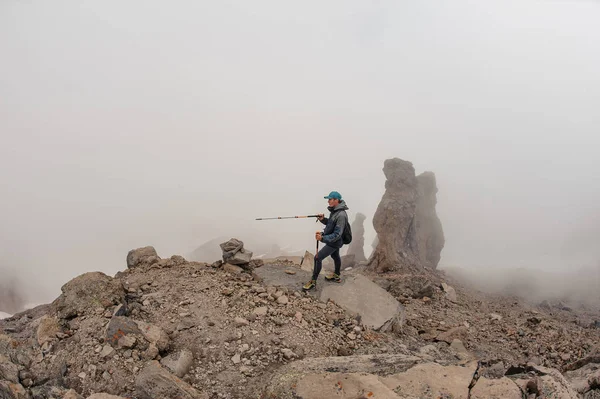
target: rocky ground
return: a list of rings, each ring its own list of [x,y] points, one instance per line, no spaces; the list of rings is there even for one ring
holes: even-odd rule
[[[359,266],[345,275],[345,283],[331,288],[320,282],[317,293],[304,294],[297,287],[306,272],[289,261],[265,265],[253,261],[246,269],[229,264],[188,262],[179,256],[161,260],[150,247],[131,252],[127,269],[113,278],[100,273],[87,273],[68,282],[55,302],[0,320],[0,398],[140,398],[440,398],[554,398],[599,397],[600,380],[598,343],[600,329],[594,328],[595,310],[555,303],[529,305],[516,298],[488,296],[461,286],[438,272],[420,276],[408,275],[371,276],[385,291],[360,275],[369,273]],[[385,301],[389,308],[396,297],[399,315],[391,317],[383,310],[364,306]],[[343,290],[349,287],[361,287],[358,292]],[[348,292],[360,300],[353,301]]]

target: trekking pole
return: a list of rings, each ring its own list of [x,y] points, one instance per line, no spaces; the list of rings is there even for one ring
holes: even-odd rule
[[[316,249],[315,258],[319,257],[318,256],[319,246],[319,242],[320,241],[316,240]]]
[[[318,218],[319,215],[304,215],[302,216],[289,216],[283,217],[281,216],[277,217],[257,218],[254,220],[268,220],[287,219],[308,218],[313,218],[311,217]]]

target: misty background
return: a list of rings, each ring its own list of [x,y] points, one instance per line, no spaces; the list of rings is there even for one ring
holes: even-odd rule
[[[345,1],[288,3],[276,1],[176,1],[61,1],[7,0],[0,2],[0,283],[21,286],[27,302],[51,301],[65,282],[82,272],[100,270],[111,275],[125,268],[127,250],[153,244],[162,257],[187,253],[216,236],[246,237],[312,251],[316,226],[313,220],[254,221],[259,217],[325,212],[327,192],[340,190],[349,205],[351,220],[357,211],[367,214],[365,252],[370,255],[374,232],[370,221],[384,191],[383,161],[393,156],[412,161],[417,172],[434,171],[438,182],[438,212],[447,238],[440,266],[463,267],[483,273],[517,267],[555,272],[600,269],[600,160],[598,156],[600,116],[600,2],[590,1]]]

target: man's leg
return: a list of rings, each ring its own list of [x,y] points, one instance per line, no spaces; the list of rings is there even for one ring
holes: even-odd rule
[[[330,246],[326,245],[318,252],[319,253],[315,256],[315,260],[312,279],[316,281],[321,271],[322,267],[322,261],[336,251],[338,251],[338,258],[339,256],[339,250]]]
[[[335,268],[335,274],[339,276],[341,272],[341,264],[340,249],[336,249],[331,255],[332,258],[334,262]]]

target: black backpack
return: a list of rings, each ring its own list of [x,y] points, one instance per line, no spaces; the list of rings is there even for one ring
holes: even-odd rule
[[[342,236],[342,240],[343,244],[347,245],[347,244],[351,243],[352,239],[352,233],[350,224],[348,218],[347,220],[344,231],[343,230]]]

